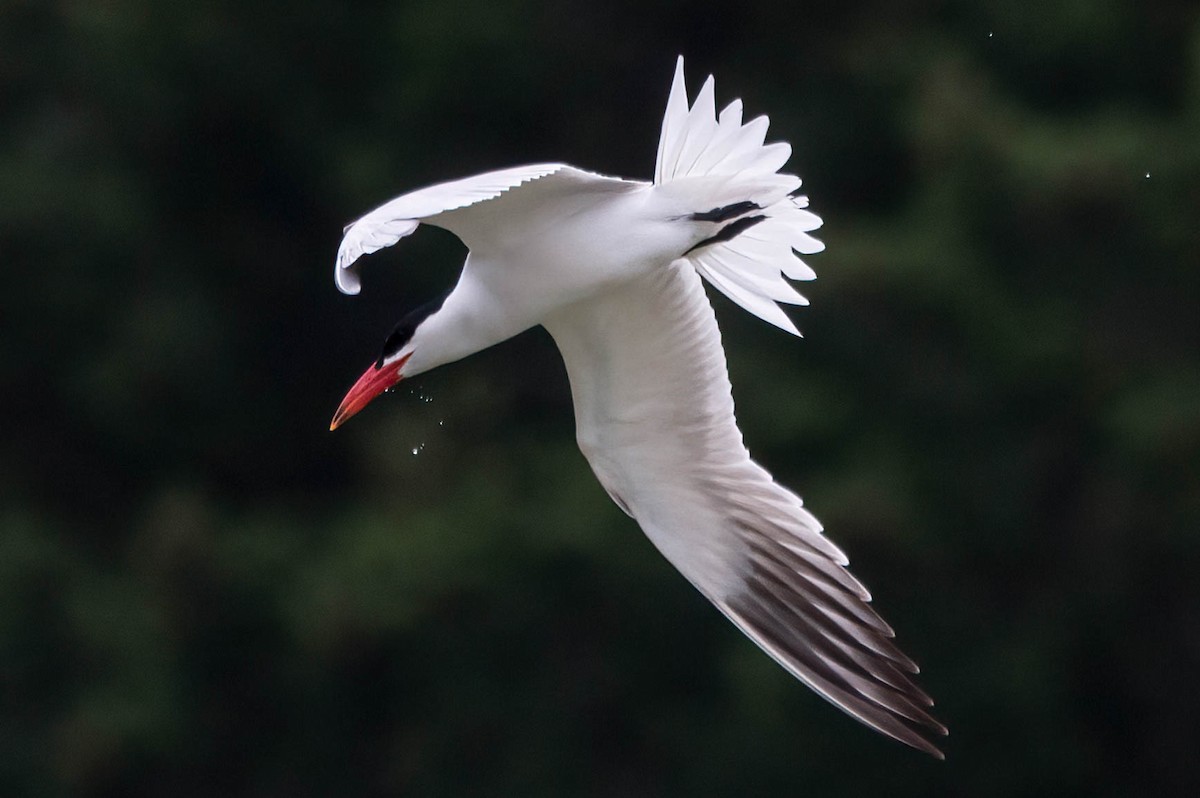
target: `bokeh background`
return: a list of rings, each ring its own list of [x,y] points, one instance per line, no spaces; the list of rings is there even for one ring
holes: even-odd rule
[[[1197,783],[1200,717],[1200,11],[1191,0],[898,0],[713,3],[265,0],[5,0],[0,6],[0,241],[5,276],[0,354],[0,793],[17,796],[630,795],[1118,796],[1183,794]],[[402,190],[487,169],[547,159],[648,178],[676,53],[687,55],[691,91],[713,71],[719,96],[769,114],[826,225],[798,342],[716,298],[743,428],[754,455],[808,500],[892,621],[952,732],[942,764],[866,731],[789,678],[711,609],[609,502],[574,447],[568,383],[550,338],[539,330],[414,381],[330,435],[329,416],[402,312],[454,282],[463,249],[433,228],[370,260],[361,298],[339,296],[330,276],[342,225]]]

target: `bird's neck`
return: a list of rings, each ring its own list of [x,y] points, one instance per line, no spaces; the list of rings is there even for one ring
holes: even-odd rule
[[[447,297],[439,310],[425,319],[414,333],[412,340],[413,353],[405,369],[405,377],[412,376],[461,359],[501,342],[533,326],[537,320],[524,318],[517,307],[499,297],[467,268],[452,292]]]

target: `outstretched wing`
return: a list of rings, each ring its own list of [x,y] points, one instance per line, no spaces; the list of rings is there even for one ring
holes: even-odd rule
[[[780,486],[749,456],[737,426],[719,330],[695,268],[684,259],[563,311],[545,322],[562,351],[572,387],[580,447],[606,490],[639,524],[658,549],[743,632],[788,671],[838,707],[874,729],[940,758],[941,753],[920,731],[944,734],[946,729],[927,713],[933,701],[911,681],[918,667],[892,643],[893,631],[869,606],[870,595],[846,569],[845,555],[823,536],[821,527],[795,494]]]
[[[471,214],[453,213],[486,202],[488,217],[495,219],[505,218],[505,207],[494,207],[500,199],[506,206],[515,197],[520,197],[523,185],[535,182],[545,190],[563,189],[574,190],[619,191],[636,189],[646,184],[593,174],[561,163],[547,163],[504,169],[431,186],[403,195],[384,204],[347,226],[336,258],[335,279],[339,290],[346,294],[357,294],[362,288],[357,264],[360,257],[390,246],[414,232],[422,221],[445,227],[466,240]]]

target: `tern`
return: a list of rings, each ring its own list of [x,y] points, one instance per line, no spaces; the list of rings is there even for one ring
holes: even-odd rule
[[[848,558],[823,533],[821,524],[749,454],[736,420],[719,328],[702,282],[706,282],[754,315],[798,337],[799,332],[777,303],[808,304],[789,281],[816,277],[800,258],[825,248],[811,233],[822,224],[799,191],[800,178],[779,171],[792,155],[788,143],[764,143],[769,120],[763,115],[742,124],[742,102],[735,100],[717,115],[711,75],[689,107],[680,56],[667,103],[652,183],[604,176],[557,162],[520,166],[435,185],[393,199],[347,226],[335,262],[336,285],[347,295],[360,292],[360,257],[397,243],[424,223],[450,230],[470,249],[457,283],[447,295],[402,317],[375,360],[349,390],[330,424],[334,430],[397,382],[478,352],[539,324],[549,331],[564,359],[572,394],[579,448],[613,502],[636,521],[658,550],[737,627],[787,671],[834,705],[873,729],[941,759],[942,753],[926,736],[947,732],[928,712],[934,702],[912,681],[919,668],[893,643],[894,632],[868,604],[872,596],[847,570]]]

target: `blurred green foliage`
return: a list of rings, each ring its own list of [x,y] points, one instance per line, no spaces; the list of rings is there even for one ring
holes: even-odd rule
[[[15,795],[948,795],[1166,795],[1195,788],[1200,740],[1200,600],[1200,8],[1184,0],[731,3],[300,2],[9,0],[0,7],[0,245],[6,267],[0,369],[8,430],[0,443],[0,793]],[[428,182],[545,158],[638,178],[649,175],[675,53],[687,55],[694,89],[703,70],[717,74],[719,97],[772,115],[774,135],[791,141],[828,241],[797,343],[718,299],[742,426],[756,456],[810,501],[916,659],[952,733],[941,765],[879,738],[826,706],[761,655],[680,579],[597,487],[573,444],[569,391],[552,342],[538,331],[425,377],[330,436],[328,416],[401,312],[454,280],[462,247],[431,230],[372,260],[362,298],[338,296],[329,275],[342,224],[388,197]]]

